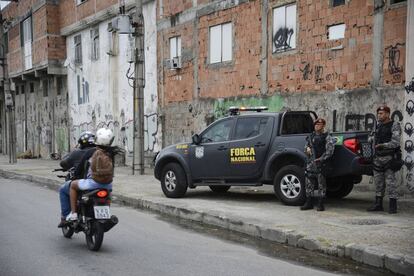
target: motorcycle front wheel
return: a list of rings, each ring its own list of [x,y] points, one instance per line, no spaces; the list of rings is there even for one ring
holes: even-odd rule
[[[89,232],[88,230],[85,234],[86,242],[89,250],[94,251],[98,251],[100,248],[102,244],[104,236],[104,231],[100,223],[96,221],[95,221],[90,224]]]

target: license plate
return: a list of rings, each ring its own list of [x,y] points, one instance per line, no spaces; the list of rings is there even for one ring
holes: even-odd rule
[[[94,211],[96,220],[97,219],[110,219],[111,216],[110,211],[110,207],[108,206],[94,206]]]

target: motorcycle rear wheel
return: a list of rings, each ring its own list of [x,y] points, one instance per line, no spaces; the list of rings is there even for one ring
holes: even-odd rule
[[[86,242],[89,250],[94,251],[98,251],[100,248],[102,244],[104,236],[104,231],[102,227],[99,222],[95,221],[89,226],[91,227],[89,231],[85,234]]]
[[[65,226],[63,227],[62,228],[62,232],[64,237],[69,239],[73,236],[74,232],[74,229],[70,226]]]

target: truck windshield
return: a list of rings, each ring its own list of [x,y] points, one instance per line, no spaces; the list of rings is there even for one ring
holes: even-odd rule
[[[313,130],[313,121],[312,117],[310,113],[286,113],[283,117],[281,132],[282,135],[297,134],[302,134],[311,133]]]

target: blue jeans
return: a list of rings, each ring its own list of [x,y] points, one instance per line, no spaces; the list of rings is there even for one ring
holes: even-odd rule
[[[59,190],[59,194],[61,209],[61,214],[62,218],[66,218],[66,217],[70,212],[71,211],[70,204],[70,185],[71,181],[65,181],[61,186]]]

